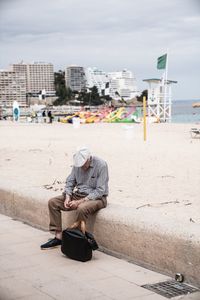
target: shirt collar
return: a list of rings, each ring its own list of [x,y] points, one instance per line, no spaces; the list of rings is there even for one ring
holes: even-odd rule
[[[91,155],[90,167],[94,167],[94,160],[92,156]]]

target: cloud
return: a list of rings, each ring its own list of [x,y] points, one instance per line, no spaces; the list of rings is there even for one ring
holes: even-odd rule
[[[132,70],[140,83],[143,87],[142,79],[155,74],[160,75],[156,68],[156,59],[169,49],[170,59],[170,73],[174,79],[183,78],[185,83],[186,74],[190,74],[187,85],[191,85],[190,91],[184,91],[182,83],[176,88],[176,98],[189,97],[189,93],[194,93],[190,95],[199,97],[196,78],[200,69],[199,51],[200,45],[199,35],[200,31],[199,2],[195,0],[170,0],[166,1],[154,0],[83,0],[41,0],[12,0],[10,1],[1,1],[0,8],[0,39],[1,49],[0,68],[4,68],[10,63],[21,60],[30,61],[49,61],[53,63],[56,69],[63,69],[69,64],[75,63],[85,66],[96,66],[107,71],[125,68]]]

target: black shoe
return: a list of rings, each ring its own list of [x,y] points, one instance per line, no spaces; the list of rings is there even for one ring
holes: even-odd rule
[[[55,238],[50,240],[44,244],[40,246],[41,248],[41,250],[45,250],[50,249],[57,247],[61,245],[61,240],[56,238],[55,236]]]

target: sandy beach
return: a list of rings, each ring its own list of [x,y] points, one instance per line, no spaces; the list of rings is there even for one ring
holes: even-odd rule
[[[26,190],[32,187],[36,187],[41,190],[48,190],[55,195],[61,193],[67,174],[71,171],[72,155],[79,146],[85,145],[89,146],[93,154],[103,158],[108,162],[110,177],[110,188],[109,203],[134,208],[136,212],[143,210],[151,216],[156,214],[159,218],[173,219],[185,225],[195,225],[200,223],[200,158],[199,154],[200,144],[200,139],[191,139],[189,131],[191,127],[196,127],[196,124],[148,124],[147,129],[147,141],[143,142],[143,129],[141,124],[84,124],[77,128],[70,124],[55,123],[51,124],[40,124],[14,123],[6,121],[0,121],[0,152],[1,186]]]

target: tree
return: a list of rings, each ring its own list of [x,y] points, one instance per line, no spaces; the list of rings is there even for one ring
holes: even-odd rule
[[[90,104],[96,106],[96,105],[100,105],[104,103],[103,102],[99,95],[98,90],[99,89],[95,86],[94,86],[90,89],[91,91],[91,95]]]
[[[112,101],[112,97],[109,96],[111,95],[103,95],[105,96],[101,96],[101,100],[103,101],[103,103],[109,102],[108,103]]]
[[[65,72],[61,70],[58,70],[60,71],[54,73],[54,77],[55,81],[54,80],[55,85],[56,95],[58,98],[54,101],[54,105],[63,105],[67,104],[70,99],[72,98],[73,94],[72,90],[71,89],[66,87],[65,80]]]
[[[120,98],[119,102],[123,104],[127,104],[127,103],[124,99],[119,93],[120,92],[116,91],[115,94],[120,97]]]
[[[84,105],[94,105],[94,106],[103,104],[104,103],[100,96],[99,95],[98,90],[96,86],[93,86],[93,87],[89,89],[89,92],[85,90],[80,92],[78,97],[77,100],[82,101]]]
[[[137,100],[138,101],[142,102],[143,101],[143,97],[145,96],[147,101],[148,97],[148,90],[143,90],[140,96],[136,96]]]

